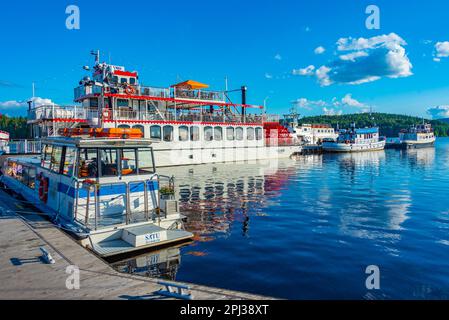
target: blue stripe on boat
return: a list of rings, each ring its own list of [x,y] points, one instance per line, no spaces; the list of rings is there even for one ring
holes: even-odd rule
[[[99,196],[106,196],[126,194],[126,184],[112,184],[110,185],[103,185],[99,190]],[[63,183],[58,183],[58,192],[65,194],[75,199],[75,188],[67,185]],[[144,181],[140,182],[135,182],[129,183],[130,189],[130,193],[144,192]],[[159,188],[157,181],[147,181],[147,187],[148,191],[157,191]],[[78,192],[80,198],[87,198],[87,190],[84,188],[79,188]],[[92,190],[89,196],[94,197],[94,193]]]

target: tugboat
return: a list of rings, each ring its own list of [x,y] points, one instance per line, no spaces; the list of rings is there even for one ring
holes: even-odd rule
[[[385,148],[385,144],[386,142],[384,138],[379,136],[379,128],[375,127],[359,129],[355,129],[355,124],[353,124],[350,129],[344,130],[339,130],[337,139],[325,139],[322,146],[324,152],[360,152],[382,150]]]
[[[184,216],[179,213],[177,202],[174,198],[174,179],[156,174],[152,142],[142,138],[142,132],[137,129],[98,129],[62,129],[59,137],[42,138],[42,152],[40,157],[7,157],[2,167],[1,183],[51,218],[53,222],[79,239],[82,245],[92,250],[100,256],[106,257],[187,240],[193,237],[192,233],[184,231],[182,221]]]
[[[415,149],[420,148],[433,147],[435,143],[436,139],[435,135],[431,126],[432,124],[424,123],[419,125],[415,125],[407,129],[402,130],[399,134],[399,138],[395,138],[389,139],[386,148],[404,149]]]

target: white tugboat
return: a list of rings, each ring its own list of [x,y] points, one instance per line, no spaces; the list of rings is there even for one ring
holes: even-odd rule
[[[157,167],[253,160],[287,158],[296,152],[300,152],[301,148],[294,134],[279,123],[279,117],[266,115],[262,106],[250,105],[246,103],[247,88],[243,85],[239,90],[225,91],[209,91],[207,85],[190,79],[164,88],[144,86],[140,83],[138,73],[127,71],[124,67],[101,63],[98,51],[95,55],[96,60],[91,77],[87,76],[80,81],[80,86],[75,89],[75,101],[79,105],[73,106],[44,105],[29,110],[28,122],[32,127],[33,137],[57,136],[60,128],[77,128],[81,127],[100,128],[133,128],[141,130],[145,138],[157,143],[153,146]],[[241,92],[241,103],[233,103],[229,97],[232,91]]]
[[[54,222],[78,237],[82,244],[100,255],[105,257],[186,240],[194,235],[183,230],[182,220],[184,216],[179,213],[177,202],[173,199],[174,183],[172,179],[158,175],[155,170],[153,148],[149,139],[142,139],[141,131],[134,129],[65,129],[60,132],[61,137],[47,138],[42,139],[43,150],[40,157],[9,157],[4,160],[0,181],[35,207],[49,216]],[[161,184],[167,179],[166,186]]]
[[[379,130],[377,127],[358,129],[357,130],[354,124],[350,129],[344,130],[339,130],[339,134],[337,139],[325,139],[323,142],[323,150],[326,152],[360,152],[382,150],[385,148],[386,141],[379,136]]]

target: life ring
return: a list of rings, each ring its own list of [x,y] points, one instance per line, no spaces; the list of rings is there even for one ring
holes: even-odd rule
[[[42,202],[47,203],[48,197],[48,188],[49,180],[48,178],[43,176],[42,173],[41,173],[38,180],[39,180],[39,190],[38,188],[39,194],[39,198]]]
[[[350,144],[350,142],[351,141],[347,140],[346,139],[345,144]]]
[[[103,118],[105,119],[109,119],[110,117],[110,113],[109,109],[104,109],[103,112]]]
[[[128,85],[125,89],[125,93],[129,95],[131,95],[135,93],[135,91],[133,87],[129,86]]]

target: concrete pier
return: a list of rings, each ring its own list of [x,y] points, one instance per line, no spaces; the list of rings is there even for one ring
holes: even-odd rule
[[[157,293],[164,287],[158,283],[159,279],[150,278],[120,273],[116,271],[100,258],[81,246],[73,239],[37,213],[33,215],[19,215],[20,205],[11,196],[0,190],[0,257],[0,299],[42,299],[47,300],[54,299],[58,300],[73,299],[105,299],[109,300],[122,299],[146,299],[150,300],[159,299],[171,299]],[[247,300],[258,299],[265,300],[269,298],[256,295],[192,284],[169,281],[170,282],[189,286],[193,299],[210,300]],[[79,289],[67,289],[66,282],[73,285],[73,273],[67,273],[69,266],[76,266],[79,270]],[[55,260],[55,264],[47,264],[42,259],[41,247],[45,248]]]

